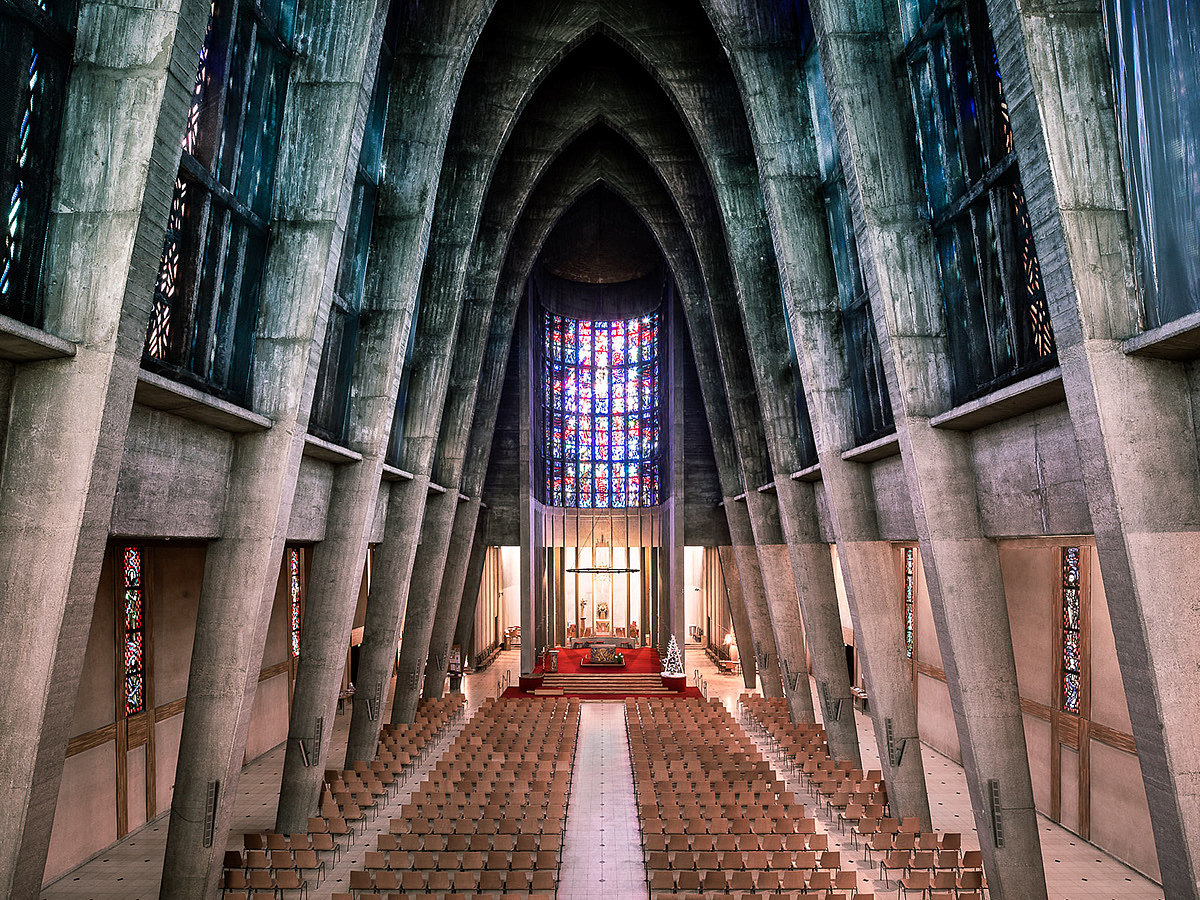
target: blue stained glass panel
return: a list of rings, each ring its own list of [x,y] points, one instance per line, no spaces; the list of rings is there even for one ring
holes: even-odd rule
[[[1080,676],[1076,673],[1066,673],[1064,676],[1063,693],[1063,707],[1064,711],[1078,714],[1080,710]]]
[[[142,711],[144,704],[142,687],[143,683],[141,671],[127,673],[125,680],[125,709],[126,715],[134,715]]]

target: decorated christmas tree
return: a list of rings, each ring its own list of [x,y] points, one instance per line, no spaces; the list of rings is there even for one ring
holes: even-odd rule
[[[669,641],[666,657],[662,674],[666,676],[684,676],[684,669],[681,651],[674,635],[672,635]]]

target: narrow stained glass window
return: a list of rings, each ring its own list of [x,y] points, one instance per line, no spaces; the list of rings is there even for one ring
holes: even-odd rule
[[[543,341],[544,486],[548,503],[553,506],[585,508],[653,507],[661,501],[660,464],[661,447],[659,346],[660,342],[660,317],[656,314],[620,321],[575,320],[547,312],[544,320]]]
[[[35,0],[26,3],[0,2],[0,81],[7,87],[0,95],[0,242],[0,313],[39,328],[42,323],[41,291],[43,254],[49,225],[52,182],[68,74],[72,58],[75,7],[73,3]]]
[[[143,712],[145,708],[144,623],[144,605],[142,551],[139,547],[128,546],[123,549],[123,646],[124,702],[125,716],[131,716]]]
[[[1062,642],[1062,710],[1078,715],[1081,709],[1080,692],[1081,670],[1081,602],[1080,547],[1065,547],[1062,552],[1063,637]]]
[[[914,623],[915,585],[915,549],[907,546],[904,550],[904,614],[906,653],[907,658],[912,659],[914,655],[914,640],[915,634]]]
[[[300,653],[301,604],[300,549],[290,548],[288,552],[290,643],[292,657],[298,657]]]

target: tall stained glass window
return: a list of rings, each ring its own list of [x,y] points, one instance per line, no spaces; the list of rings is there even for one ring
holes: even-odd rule
[[[1062,600],[1063,612],[1062,645],[1062,710],[1079,715],[1081,708],[1080,692],[1081,676],[1081,602],[1080,547],[1067,547],[1062,549]]]
[[[657,313],[623,321],[578,320],[547,312],[544,319],[543,346],[544,485],[547,503],[554,506],[586,508],[652,507],[660,502],[661,423],[660,418],[660,318]]]
[[[832,113],[818,53],[813,46],[808,53],[806,73],[821,182],[820,192],[826,215],[829,240],[841,310],[842,327],[853,408],[855,438],[858,444],[867,443],[893,431],[895,427],[877,334],[859,256],[857,239],[852,221],[849,196],[832,118]]]
[[[123,692],[125,716],[133,716],[145,710],[145,619],[143,577],[143,552],[140,547],[126,546],[123,551]]]
[[[254,341],[267,245],[276,163],[292,54],[295,0],[214,0],[200,53],[181,145],[182,153],[164,242],[151,318],[145,343],[144,364],[170,377],[242,404],[248,399]]]
[[[914,658],[915,638],[915,548],[907,547],[903,550],[904,556],[904,616],[906,651],[906,656],[910,659]]]
[[[291,654],[294,659],[300,655],[300,639],[302,615],[301,562],[300,550],[295,548],[289,548],[287,552],[288,564],[290,642]]]
[[[0,277],[0,313],[38,327],[41,323],[41,268],[49,218],[51,187],[68,73],[72,56],[75,7],[73,0],[0,0],[0,82],[7,86],[0,93]]]
[[[919,151],[941,276],[951,364],[953,402],[961,403],[1056,364],[1056,348],[1030,219],[1020,177],[1006,98],[984,0],[950,3],[927,0],[902,0],[907,47],[905,52],[917,122]]]
[[[1143,290],[1145,327],[1154,328],[1200,310],[1200,170],[1200,5],[1193,0],[1106,0],[1104,7],[1113,72],[1126,183]]]

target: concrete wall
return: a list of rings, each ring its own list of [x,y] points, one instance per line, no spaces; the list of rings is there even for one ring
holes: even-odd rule
[[[324,539],[326,521],[333,480],[333,464],[304,456],[301,463],[288,530],[288,540],[296,542],[317,542]]]
[[[163,412],[135,405],[132,411],[114,504],[111,533],[138,537],[215,538],[221,535],[221,520],[229,471],[232,437],[226,432]]]
[[[980,429],[972,434],[972,449],[983,532],[990,537],[1085,534],[1091,533],[1091,522],[1081,476],[1081,466],[1073,428],[1064,403]]]
[[[254,706],[244,759],[249,762],[286,740],[289,714],[289,688],[290,672],[286,670],[265,680],[260,680],[254,699]],[[290,659],[289,606],[289,589],[286,569],[282,564],[269,623],[262,665],[264,671],[285,663]],[[302,574],[307,569],[302,566]]]

